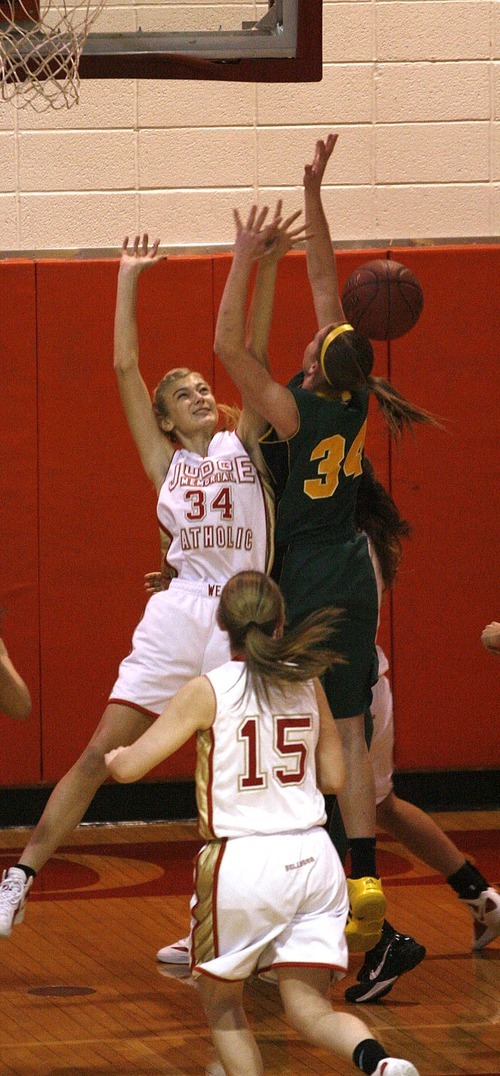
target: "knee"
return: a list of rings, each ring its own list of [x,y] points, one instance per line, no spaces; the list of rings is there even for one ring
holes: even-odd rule
[[[323,1014],[325,1007],[330,1011],[330,1004],[319,990],[313,992],[300,990],[290,989],[281,992],[282,1001],[286,1017],[292,1027],[304,1037],[310,1036],[312,1028]]]
[[[368,751],[365,738],[364,715],[359,715],[356,717],[337,720],[336,726],[339,733],[343,749],[345,753],[350,756],[362,756],[368,758]]]
[[[303,1036],[303,1033],[307,1023],[304,1013],[304,1008],[293,999],[288,998],[283,1000],[285,1016],[291,1027]]]
[[[318,999],[318,1003],[308,1005],[298,1004],[294,1002],[285,1004],[284,1009],[286,1017],[291,1027],[303,1038],[314,1043],[317,1039],[319,1028],[325,1017],[325,1007],[322,1000]],[[331,1007],[328,1003],[328,1010],[327,1014],[330,1018],[332,1013]]]
[[[88,780],[97,781],[104,781],[107,775],[104,759],[105,748],[97,742],[90,742],[79,757],[75,764],[75,768],[79,771],[82,777]]]
[[[399,801],[392,790],[384,800],[377,805],[376,813],[377,823],[383,828],[388,828],[391,824],[397,818]]]
[[[203,997],[203,1002],[208,1022],[211,1027],[228,1028],[242,1027],[245,1022],[244,1010],[240,1004],[224,999],[209,997]]]
[[[208,1022],[211,1027],[234,1028],[239,1028],[247,1024],[239,989],[221,988],[217,983],[203,976],[197,981]]]

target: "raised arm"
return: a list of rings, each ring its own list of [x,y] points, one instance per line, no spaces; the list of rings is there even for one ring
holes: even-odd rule
[[[278,199],[273,218],[263,229],[265,249],[265,256],[259,258],[256,277],[247,322],[247,347],[262,364],[268,366],[268,345],[273,313],[275,287],[278,263],[301,239],[305,239],[305,224],[294,227],[301,213],[300,209],[282,220],[282,199]],[[267,210],[263,210],[261,216],[255,225],[257,229]],[[237,216],[240,229],[242,223]]]
[[[253,263],[271,251],[276,240],[267,229],[260,230],[258,211],[253,207],[245,226],[235,210],[237,232],[233,260],[219,309],[214,346],[216,352],[242,396],[244,410],[256,412],[266,423],[274,426],[281,438],[293,436],[297,428],[297,413],[292,393],[274,381],[262,359],[267,353],[266,331],[268,336],[273,304],[276,268],[271,267],[269,272],[262,271],[256,283],[252,313],[253,325],[258,324],[260,329],[250,331],[258,335],[260,359],[248,347],[246,335],[246,308]]]
[[[146,473],[158,490],[163,482],[173,451],[170,441],[160,430],[155,418],[149,393],[138,367],[139,350],[136,312],[139,277],[142,271],[155,265],[166,256],[158,254],[159,240],[148,250],[148,237],[146,233],[142,238],[136,236],[132,249],[128,248],[128,237],[123,242],[118,278],[115,318],[114,347],[114,366],[121,398],[128,424]]]
[[[330,133],[326,141],[317,140],[313,163],[305,165],[303,182],[305,206],[305,220],[307,231],[307,267],[319,329],[331,323],[342,323],[345,319],[338,288],[336,259],[329,228],[322,203],[321,186],[325,170],[336,143],[338,136]]]
[[[115,780],[126,783],[138,780],[165,759],[169,757],[182,747],[198,730],[209,727],[213,724],[216,707],[213,689],[206,677],[197,677],[186,684],[173,696],[162,713],[146,732],[131,745],[115,749],[105,754],[105,761],[108,772]]]
[[[0,709],[11,718],[23,720],[29,716],[31,709],[31,697],[27,686],[17,671],[10,658],[3,640],[0,636]]]
[[[246,348],[269,371],[268,347],[273,312],[278,263],[300,240],[305,238],[305,224],[295,225],[302,211],[298,210],[282,220],[282,200],[278,199],[273,219],[263,228],[266,254],[258,259],[255,281],[246,324]],[[247,399],[244,399],[242,413],[238,431],[242,439],[249,449],[253,447],[252,442],[263,434],[269,423],[250,407]],[[261,218],[263,222],[265,211],[262,211]]]

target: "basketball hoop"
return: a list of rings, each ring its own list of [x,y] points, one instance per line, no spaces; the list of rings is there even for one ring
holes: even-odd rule
[[[64,0],[0,0],[0,92],[3,100],[12,101],[18,108],[31,107],[37,112],[71,107],[79,101],[80,82],[78,68],[81,53],[90,28],[104,6],[105,0],[82,0],[74,6]]]

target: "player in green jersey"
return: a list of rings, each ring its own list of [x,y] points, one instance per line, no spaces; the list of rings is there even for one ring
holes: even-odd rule
[[[215,350],[249,405],[270,424],[261,442],[263,456],[275,480],[277,500],[276,541],[280,566],[279,580],[285,599],[288,623],[293,626],[318,607],[333,606],[343,611],[333,643],[346,662],[325,673],[325,689],[342,738],[348,778],[339,802],[349,842],[351,869],[349,884],[351,915],[346,934],[352,951],[367,951],[380,939],[386,902],[376,870],[375,841],[375,788],[364,735],[364,714],[371,702],[371,687],[377,676],[375,641],[377,622],[377,590],[366,538],[355,529],[355,506],[361,473],[369,397],[373,393],[395,437],[415,422],[437,423],[428,413],[412,405],[384,379],[372,377],[373,353],[370,342],[347,324],[339,294],[335,255],[321,199],[322,177],[337,139],[334,134],[317,142],[313,163],[305,167],[304,178],[307,263],[319,330],[305,350],[301,372],[285,387],[276,382],[245,342],[245,315],[253,262],[259,262],[253,298],[254,336],[263,348],[269,333],[278,260],[291,246],[279,224],[256,228],[257,212],[253,206],[245,225],[235,211],[237,232],[232,265],[219,311]]]

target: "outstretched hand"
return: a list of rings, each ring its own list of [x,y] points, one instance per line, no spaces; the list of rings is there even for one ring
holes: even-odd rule
[[[328,162],[338,139],[338,134],[329,134],[325,142],[322,138],[316,142],[315,153],[312,164],[305,164],[303,183],[305,190],[314,193],[319,193],[325,170]]]
[[[283,220],[281,218],[281,211],[282,203],[280,199],[277,206],[277,211],[273,220],[264,230],[266,237],[267,249],[271,258],[277,261],[296,246],[300,242],[312,237],[307,232],[305,223],[295,228],[292,227],[301,215],[302,210],[295,211]]]
[[[250,210],[246,223],[243,222],[238,209],[233,209],[233,215],[236,227],[236,236],[234,250],[235,254],[241,254],[253,261],[266,256],[271,252],[273,241],[268,234],[268,229],[263,227],[269,211],[269,207],[263,207],[260,211],[254,203]],[[277,224],[281,220],[276,211],[272,224]],[[277,210],[281,206],[278,201]]]
[[[269,212],[269,207],[263,207],[260,211],[256,205],[252,206],[245,225],[237,209],[233,211],[236,229],[235,254],[241,254],[254,261],[272,256],[276,261],[280,258],[302,239],[306,238],[304,224],[293,230],[292,226],[301,214],[301,210],[296,211],[283,220],[282,215],[282,200],[279,198],[270,224],[264,225]]]
[[[149,249],[149,237],[147,232],[142,235],[136,235],[131,248],[129,248],[129,238],[127,235],[122,243],[120,268],[135,270],[138,273],[159,263],[159,262],[167,259],[167,255],[158,253],[160,240],[156,239]]]

